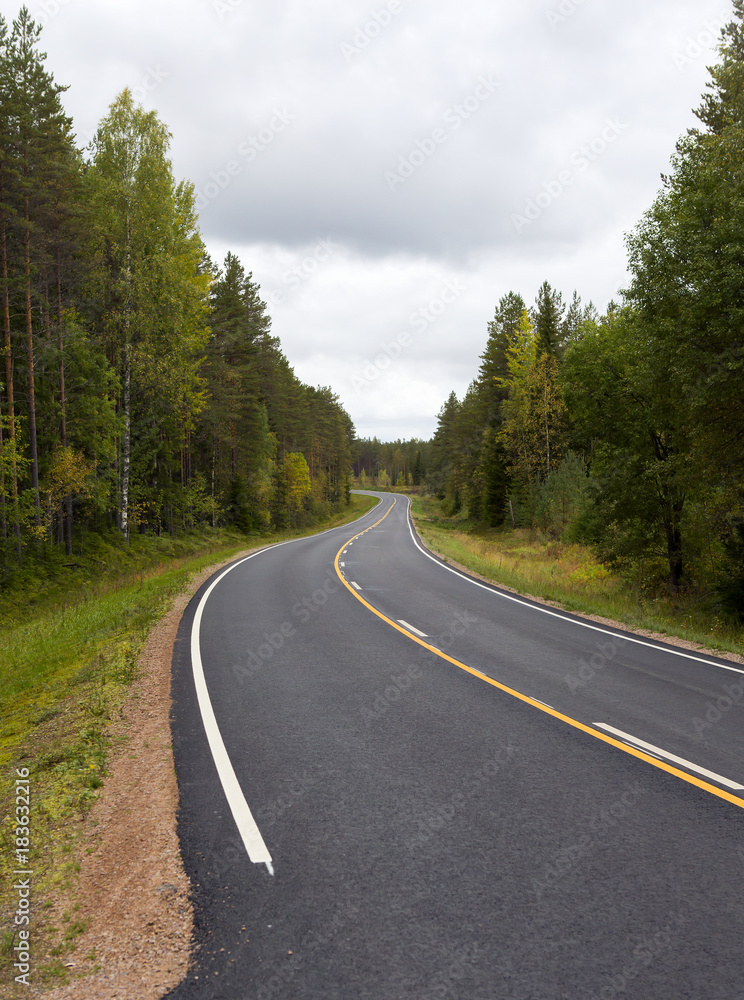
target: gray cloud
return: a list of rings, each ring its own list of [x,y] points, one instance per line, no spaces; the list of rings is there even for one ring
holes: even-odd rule
[[[461,395],[474,375],[498,297],[514,287],[530,302],[545,278],[569,296],[574,288],[602,309],[626,279],[623,237],[652,201],[679,134],[692,125],[713,57],[713,32],[731,10],[722,0],[532,0],[518,4],[500,0],[355,0],[342,4],[328,0],[196,0],[99,4],[89,0],[38,0],[45,27],[42,42],[57,80],[71,85],[64,100],[84,141],[125,84],[158,113],[172,131],[175,173],[193,181],[200,194],[200,222],[205,242],[216,261],[232,248],[260,282],[264,293],[285,293],[271,306],[275,330],[300,378],[334,387],[362,432],[395,437],[431,434],[437,410],[452,387]],[[461,278],[468,291],[361,394],[352,388],[354,367],[407,327],[411,317],[449,278]],[[339,248],[291,288],[283,276],[308,259],[323,238]]]

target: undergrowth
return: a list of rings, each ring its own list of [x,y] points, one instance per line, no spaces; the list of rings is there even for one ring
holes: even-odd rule
[[[527,529],[492,529],[475,526],[463,517],[445,517],[438,499],[431,497],[413,497],[413,514],[419,533],[434,552],[492,581],[524,594],[559,605],[569,611],[606,617],[635,629],[657,632],[685,639],[714,650],[744,654],[744,631],[732,617],[726,616],[711,596],[691,591],[669,595],[659,583],[664,571],[663,563],[649,559],[615,570],[601,563],[588,546],[559,542]]]

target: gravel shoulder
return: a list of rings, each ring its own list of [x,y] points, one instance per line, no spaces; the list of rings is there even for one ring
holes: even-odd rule
[[[67,964],[72,978],[68,985],[47,989],[32,987],[25,995],[60,1000],[158,1000],[182,980],[188,969],[193,923],[189,881],[182,865],[176,828],[178,791],[171,744],[171,659],[179,622],[192,596],[215,571],[257,549],[249,549],[201,572],[175,600],[170,610],[150,632],[139,662],[139,674],[133,683],[121,717],[109,730],[112,748],[107,767],[108,774],[100,796],[87,821],[86,853],[79,858],[80,872],[77,883],[66,898],[53,901],[55,918],[74,911],[74,919],[88,924]]]

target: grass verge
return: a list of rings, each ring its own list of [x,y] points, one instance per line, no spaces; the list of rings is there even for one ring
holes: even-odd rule
[[[599,562],[587,546],[550,541],[526,530],[474,528],[460,519],[442,517],[439,503],[434,497],[413,497],[412,513],[419,534],[433,552],[488,580],[528,596],[557,605],[571,612],[610,619],[635,630],[677,637],[711,650],[744,655],[744,632],[707,602],[694,595],[665,595],[651,592],[637,581],[613,572]]]
[[[30,845],[23,866],[33,871],[32,914],[36,983],[56,984],[66,979],[66,961],[85,927],[72,912],[63,916],[59,927],[51,926],[52,901],[67,889],[79,869],[84,823],[104,784],[110,745],[109,724],[119,717],[137,672],[139,655],[151,627],[163,617],[176,597],[195,575],[244,551],[353,521],[375,505],[375,498],[354,496],[349,510],[310,530],[263,537],[250,537],[227,532],[206,532],[183,539],[153,539],[149,548],[141,543],[131,555],[112,554],[109,572],[100,571],[97,579],[77,579],[69,572],[66,593],[61,580],[53,580],[45,597],[30,603],[17,593],[15,621],[0,625],[0,818],[0,911],[4,930],[0,939],[0,977],[11,982],[19,927],[14,923],[19,897],[12,872],[22,866],[16,854],[16,772],[27,768],[31,794]],[[121,573],[122,559],[131,561],[128,572]]]

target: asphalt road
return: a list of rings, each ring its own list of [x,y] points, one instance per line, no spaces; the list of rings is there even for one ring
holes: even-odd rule
[[[368,1000],[569,1000],[628,997],[656,1000],[740,1000],[744,995],[744,839],[744,670],[729,662],[692,654],[532,604],[458,574],[423,551],[410,527],[407,498],[382,494],[381,505],[356,524],[262,551],[204,585],[182,619],[173,665],[173,737],[181,801],[179,831],[185,864],[194,887],[197,924],[193,970],[169,998]]]

